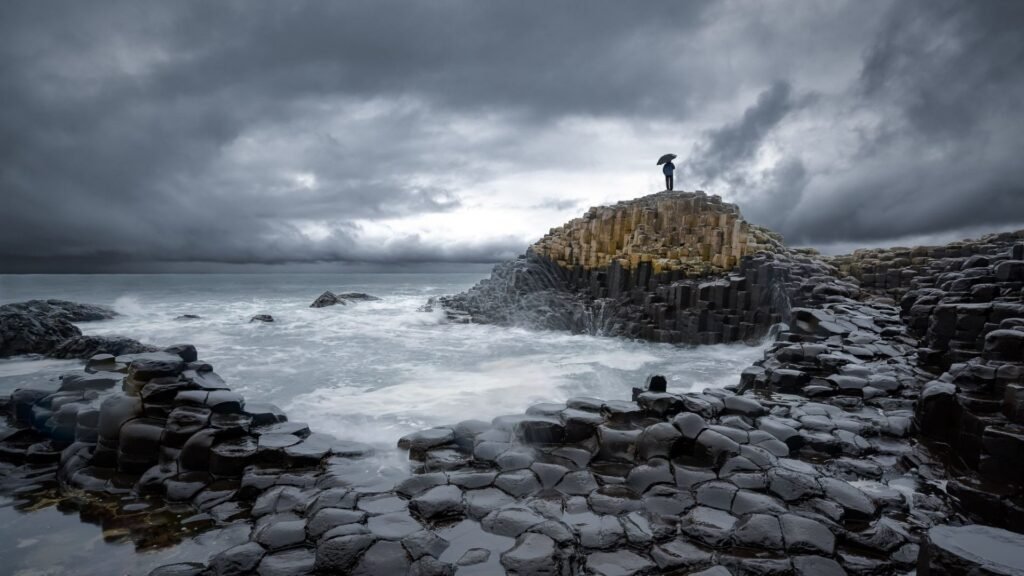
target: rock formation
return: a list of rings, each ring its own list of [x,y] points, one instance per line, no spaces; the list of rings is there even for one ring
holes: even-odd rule
[[[965,240],[937,246],[900,247],[856,250],[851,254],[822,258],[827,262],[836,267],[840,275],[854,277],[863,289],[878,293],[884,293],[898,299],[915,285],[915,279],[936,275],[935,267],[951,260],[971,261],[967,268],[987,266],[986,254],[994,254],[1005,251],[1022,240],[1022,232],[1005,232],[985,236],[976,240]]]
[[[51,299],[47,300],[34,300],[0,306],[0,357],[27,354],[49,355],[58,358],[88,358],[99,352],[121,354],[148,351],[154,348],[125,337],[84,336],[74,322],[87,322],[114,318],[117,313],[108,307]]]
[[[50,317],[39,317],[27,312],[16,312],[0,310],[0,357],[24,354],[44,354],[50,352],[66,340],[73,337],[81,336],[81,331],[69,321],[62,318]]]
[[[48,482],[93,497],[115,498],[119,512],[146,495],[176,505],[179,532],[242,523],[252,527],[247,540],[200,561],[158,567],[151,575],[305,574],[734,575],[1024,574],[1024,232],[932,249],[910,249],[907,263],[882,251],[827,259],[789,249],[741,222],[730,208],[692,194],[663,194],[637,202],[645,233],[621,232],[634,204],[562,228],[472,290],[441,302],[455,318],[584,330],[587,322],[605,332],[671,341],[725,341],[756,335],[781,320],[763,359],[741,372],[734,386],[680,394],[655,375],[630,398],[572,398],[564,403],[546,403],[487,422],[468,420],[407,435],[398,444],[411,461],[407,474],[387,475],[366,447],[316,433],[272,407],[246,404],[186,344],[142,355],[92,357],[83,372],[65,375],[57,392],[23,389],[0,401],[11,419],[0,428],[0,458],[20,463],[3,480],[19,498],[52,498]],[[742,232],[696,260],[672,257],[694,228],[674,230],[659,214],[688,217],[675,206],[700,206]],[[589,226],[629,240],[606,245],[585,234]],[[647,225],[672,238],[663,242],[645,236]],[[625,250],[641,249],[652,258],[632,261]],[[701,238],[718,238],[718,227],[701,227]]]
[[[832,294],[852,295],[857,289],[836,279],[834,269],[809,252],[786,249],[777,235],[743,221],[736,206],[704,193],[664,192],[608,207],[591,209],[586,216],[553,230],[518,259],[497,266],[490,277],[465,293],[439,300],[453,320],[519,325],[678,343],[713,343],[754,340],[765,335],[771,326],[786,319],[789,306],[822,301]]]
[[[95,497],[118,497],[127,508],[141,495],[195,507],[196,516],[176,531],[251,521],[250,540],[217,553],[209,561],[169,565],[153,575],[300,574],[327,573],[376,574],[641,574],[718,572],[722,574],[894,574],[919,568],[929,574],[957,574],[972,570],[1019,568],[1024,546],[1019,535],[970,523],[988,514],[981,505],[942,489],[943,483],[970,483],[970,476],[946,465],[940,450],[915,441],[915,402],[932,375],[915,364],[918,348],[896,306],[879,299],[856,300],[834,296],[829,303],[792,310],[792,321],[757,364],[744,372],[731,389],[679,394],[666,389],[664,378],[653,377],[629,399],[572,398],[563,404],[543,404],[487,422],[469,420],[409,435],[399,442],[413,464],[407,477],[382,476],[368,448],[313,432],[305,424],[288,422],[278,409],[246,403],[186,344],[148,355],[93,357],[83,373],[67,374],[57,392],[17,390],[6,403],[16,425],[0,433],[0,457],[25,463],[25,474],[8,480],[27,495],[49,469],[62,486]],[[986,505],[1000,507],[1005,528],[1021,530],[1024,518],[1015,514],[1011,482]],[[941,528],[953,525],[958,539],[999,544],[965,550]]]
[[[950,482],[949,490],[965,501],[973,502],[975,510],[990,523],[1004,527],[1024,525],[1024,503],[1018,487],[1024,484],[1024,341],[1024,243],[1006,247],[1007,242],[989,243],[989,248],[975,250],[972,256],[935,259],[913,279],[900,304],[908,326],[923,341],[918,356],[919,364],[938,376],[926,384],[916,407],[921,433],[948,445],[953,458],[963,466],[980,471],[984,484],[972,478]],[[1024,230],[1015,237],[1024,238]]]
[[[321,308],[340,304],[345,306],[348,302],[343,299],[341,299],[331,291],[326,291],[319,296],[318,296],[310,306],[312,308]]]
[[[1024,556],[1019,555],[1024,542],[1024,535],[995,528],[980,526],[962,527],[938,526],[930,530],[921,552],[921,558],[918,565],[917,576],[925,576],[955,574],[975,574],[1024,575]]]
[[[607,207],[593,207],[583,216],[555,229],[531,247],[531,251],[554,262],[563,268],[606,269],[616,262],[623,270],[637,270],[641,263],[650,263],[652,274],[679,272],[682,277],[696,278],[728,272],[736,268],[743,257],[763,251],[778,252],[783,250],[781,237],[764,228],[752,225],[743,220],[736,205],[722,202],[718,196],[708,196],[702,192],[693,193],[666,191]]]
[[[37,318],[55,318],[65,320],[69,322],[80,322],[104,320],[114,318],[117,314],[113,309],[103,306],[84,304],[64,300],[51,299],[47,300],[33,300],[17,303],[7,304],[0,306],[0,313],[22,313],[29,314]]]
[[[69,338],[49,352],[48,356],[55,358],[68,359],[86,359],[91,358],[98,354],[109,354],[117,356],[157,351],[158,349],[154,346],[143,344],[134,339],[116,336],[81,335]]]
[[[355,292],[351,292],[336,294],[330,291],[325,291],[309,306],[312,308],[319,308],[337,305],[346,305],[353,301],[376,301],[381,299],[365,293]]]
[[[337,295],[338,298],[351,301],[380,301],[381,298],[365,293],[357,292],[345,292]]]

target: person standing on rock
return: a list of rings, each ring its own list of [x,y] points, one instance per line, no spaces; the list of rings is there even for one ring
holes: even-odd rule
[[[666,190],[671,191],[674,189],[674,174],[675,166],[671,160],[668,161],[663,164],[663,173],[665,177],[666,183]]]

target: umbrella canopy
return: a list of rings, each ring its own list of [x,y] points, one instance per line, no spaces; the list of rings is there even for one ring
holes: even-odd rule
[[[658,159],[657,165],[662,165],[678,157],[674,154],[665,154]]]

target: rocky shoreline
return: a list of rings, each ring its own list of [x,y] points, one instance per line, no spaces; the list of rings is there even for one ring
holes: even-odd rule
[[[167,565],[152,575],[305,574],[548,574],[639,575],[1024,574],[1024,426],[1024,232],[916,253],[904,266],[900,255],[829,259],[783,249],[744,255],[737,270],[716,280],[673,276],[678,270],[610,269],[565,268],[532,252],[470,292],[441,302],[457,320],[512,322],[514,317],[495,315],[501,301],[539,311],[527,319],[577,331],[602,299],[624,323],[607,333],[678,342],[750,340],[784,319],[763,359],[741,373],[734,386],[676,395],[655,375],[628,398],[574,398],[485,422],[470,420],[409,435],[398,442],[410,461],[408,474],[383,474],[370,448],[317,433],[271,406],[247,404],[187,345],[132,355],[94,354],[83,372],[65,375],[57,392],[23,389],[0,401],[9,419],[0,428],[1,487],[23,499],[52,488],[107,505],[111,517],[134,516],[141,532],[147,509],[156,515],[172,504],[181,520],[161,527],[171,538],[217,527],[242,526],[246,536],[207,560]]]
[[[128,338],[120,337],[85,336],[74,323],[112,319],[118,314],[112,309],[102,306],[51,299],[0,305],[0,358],[15,355],[34,354],[66,359],[87,359],[98,353],[127,354],[156,351],[157,348]]]

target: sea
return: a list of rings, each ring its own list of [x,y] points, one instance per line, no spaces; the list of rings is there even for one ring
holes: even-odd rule
[[[575,395],[628,400],[633,387],[642,385],[651,374],[665,375],[671,392],[687,392],[737,383],[740,371],[763,356],[764,346],[739,344],[687,347],[600,336],[448,322],[441,310],[423,310],[429,298],[464,291],[488,274],[477,273],[219,274],[111,275],[0,275],[0,303],[52,298],[109,306],[119,313],[115,319],[78,324],[85,334],[125,336],[158,346],[190,342],[231,388],[251,402],[270,402],[282,408],[293,421],[307,422],[313,430],[375,446],[382,469],[407,470],[405,456],[394,447],[401,436],[428,427],[521,412],[536,402],[562,402]],[[110,538],[102,527],[81,523],[78,516],[42,506],[16,506],[16,498],[0,494],[0,558],[10,559],[0,572],[28,576],[62,574],[74,562],[83,574],[83,558],[99,563],[96,574],[144,574],[161,559],[185,556],[205,560],[202,538],[176,544],[172,553],[158,549],[133,552],[130,539]],[[59,374],[82,368],[82,361],[17,356],[0,360],[0,395],[25,386],[56,388]],[[326,289],[336,293],[363,292],[381,299],[321,308],[309,306]],[[272,314],[273,323],[249,322],[255,314]],[[52,551],[70,546],[72,550],[63,556]],[[76,552],[87,541],[92,548]]]

